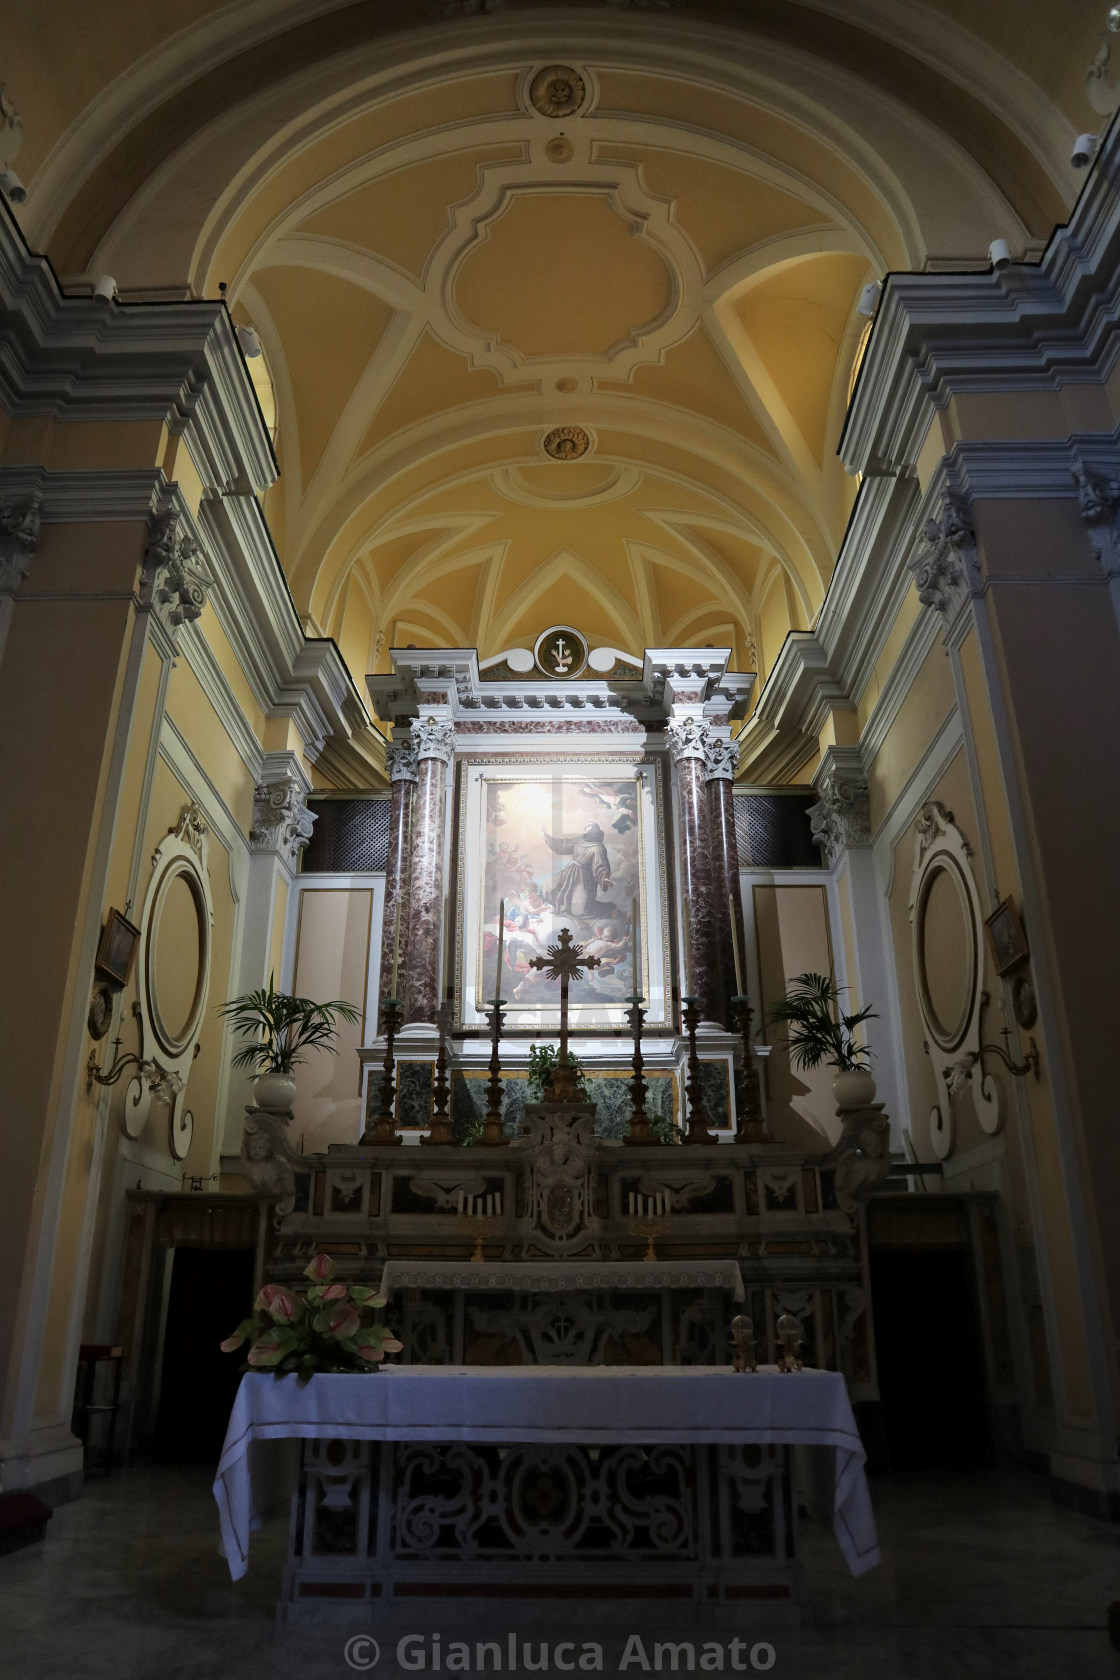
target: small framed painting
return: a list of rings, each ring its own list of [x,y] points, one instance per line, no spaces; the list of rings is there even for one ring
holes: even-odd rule
[[[141,931],[116,909],[110,909],[103,930],[95,962],[97,975],[123,988],[131,978]]]
[[[1004,899],[986,922],[991,949],[997,973],[1002,976],[1029,957],[1029,949],[1021,920],[1011,899]]]

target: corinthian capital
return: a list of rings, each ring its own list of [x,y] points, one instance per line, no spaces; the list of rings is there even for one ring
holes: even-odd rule
[[[41,498],[37,491],[20,502],[0,500],[0,594],[14,594],[26,578],[39,537]]]
[[[417,748],[414,740],[407,740],[389,745],[386,754],[387,767],[391,782],[406,781],[415,782],[417,778]]]
[[[931,518],[927,521],[917,548],[907,565],[915,579],[920,602],[940,612],[947,623],[955,618],[960,608],[980,582],[975,533],[966,501],[957,491],[949,490],[944,494],[941,519]]]
[[[411,734],[415,747],[417,761],[432,758],[438,759],[445,765],[450,763],[454,750],[455,732],[452,724],[445,720],[429,717],[415,720],[411,727]]]
[[[208,589],[213,581],[202,567],[199,548],[180,513],[172,510],[155,520],[150,534],[143,565],[140,592],[141,607],[153,611],[173,641],[183,623],[199,619],[206,604]]]
[[[306,809],[307,779],[293,753],[267,755],[261,778],[254,790],[253,820],[249,835],[252,850],[278,852],[291,867],[295,867],[300,853],[311,840],[316,815]]]
[[[710,727],[703,718],[689,715],[670,719],[667,725],[667,735],[669,750],[674,765],[688,759],[705,760],[710,738]]]
[[[732,739],[710,738],[706,744],[704,754],[707,780],[733,780],[738,767],[739,755],[738,743]]]
[[[843,852],[850,847],[871,845],[871,834],[868,785],[854,749],[849,762],[844,762],[835,749],[829,749],[814,782],[819,801],[807,809],[813,841],[823,849],[828,866],[833,867]]]

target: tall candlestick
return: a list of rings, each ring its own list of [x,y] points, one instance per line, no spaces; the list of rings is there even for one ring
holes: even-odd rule
[[[393,998],[397,997],[399,954],[399,944],[401,905],[398,897],[395,920],[393,954],[393,961],[390,990],[390,994]]]
[[[728,901],[729,905],[733,956],[736,986],[736,992],[738,996],[745,996],[737,932],[737,921],[733,897],[729,896]]]
[[[502,967],[504,940],[504,898],[500,901],[498,916],[498,932],[497,965],[494,998],[498,999],[501,995]]]
[[[638,900],[636,896],[632,900],[632,941],[633,975],[632,995],[636,997],[641,995],[640,980],[641,976],[640,951],[640,934],[638,918]]]

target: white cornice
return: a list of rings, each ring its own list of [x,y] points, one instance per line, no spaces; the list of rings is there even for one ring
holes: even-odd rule
[[[274,453],[228,312],[220,301],[132,303],[63,294],[46,259],[30,253],[5,206],[0,217],[0,404],[12,417],[47,416],[72,422],[160,420],[174,434],[186,434],[193,457],[208,485],[265,488],[278,476]]]
[[[840,446],[841,457],[849,471],[863,471],[874,458],[899,464],[914,458],[918,430],[928,421],[927,401],[942,408],[955,393],[1058,389],[1062,383],[1101,383],[1110,373],[1120,352],[1120,131],[1114,125],[1104,140],[1068,224],[1056,230],[1038,264],[1015,263],[1001,272],[890,275],[885,286]]]
[[[663,720],[674,705],[688,705],[718,724],[745,711],[755,680],[753,673],[728,673],[731,649],[678,648],[646,650],[641,678],[619,680],[596,678],[521,678],[494,682],[481,676],[476,649],[391,649],[393,673],[367,676],[367,687],[378,715],[394,722],[415,717],[427,707],[444,708],[455,721],[479,723],[490,714],[501,714],[508,727],[518,713],[517,729],[524,733],[534,716],[544,724],[542,735],[549,734],[546,721],[586,727],[601,736],[620,724],[633,739],[636,724]],[[495,718],[495,738],[503,732]],[[516,730],[507,729],[506,741]]]

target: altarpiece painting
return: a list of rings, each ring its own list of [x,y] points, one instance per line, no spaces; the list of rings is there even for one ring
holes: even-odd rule
[[[465,766],[459,853],[459,902],[462,924],[456,992],[463,1026],[485,1023],[484,1009],[498,984],[499,909],[504,905],[500,984],[509,1028],[558,1031],[559,986],[530,964],[557,941],[562,926],[601,963],[570,988],[571,1021],[577,1031],[600,1027],[625,1031],[626,1000],[635,987],[635,907],[639,926],[637,983],[647,1001],[649,1026],[667,1025],[664,957],[666,942],[660,787],[655,766],[600,759],[592,763]]]

